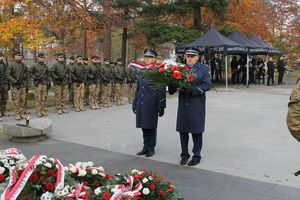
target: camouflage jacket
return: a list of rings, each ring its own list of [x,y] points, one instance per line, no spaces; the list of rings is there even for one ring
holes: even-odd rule
[[[52,80],[55,85],[60,85],[64,86],[68,84],[69,82],[69,69],[64,62],[57,62],[51,67],[50,72]]]
[[[121,65],[117,64],[114,68],[113,74],[114,72],[115,82],[118,83],[123,83],[125,78],[125,70],[123,65]]]
[[[72,83],[85,83],[86,75],[85,70],[83,64],[77,63],[72,66],[72,69],[70,69],[70,73],[72,81]]]
[[[32,78],[34,85],[38,86],[37,85],[39,84],[48,85],[50,80],[50,71],[45,63],[40,62],[36,62],[31,68],[29,68],[30,75]]]
[[[14,61],[7,67],[6,74],[6,75],[9,80],[12,84],[13,87],[26,87],[29,78],[28,74],[28,68],[20,61]]]
[[[112,70],[111,66],[109,65],[103,65],[101,68],[101,76],[104,83],[111,83],[113,81]]]

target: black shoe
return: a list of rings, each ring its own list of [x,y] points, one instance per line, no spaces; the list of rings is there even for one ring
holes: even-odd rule
[[[156,153],[153,151],[148,151],[145,155],[145,157],[150,157],[154,155]]]
[[[190,166],[194,166],[200,163],[200,160],[194,159],[193,159],[186,165]]]
[[[138,155],[145,155],[147,152],[148,151],[144,149],[142,150],[141,151],[136,153]]]
[[[180,164],[181,165],[185,165],[187,162],[189,158],[185,157],[183,157],[182,159],[181,157]]]

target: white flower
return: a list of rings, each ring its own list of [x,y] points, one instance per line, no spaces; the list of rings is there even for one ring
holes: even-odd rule
[[[147,183],[148,181],[147,177],[146,179],[145,177],[142,181],[143,183]]]
[[[1,167],[0,168],[0,174],[3,174],[5,170],[5,168]]]
[[[43,194],[40,199],[43,200],[51,200],[53,198],[53,194],[49,192],[47,192]]]
[[[76,171],[76,167],[73,166],[69,168],[69,171],[72,173],[76,173],[77,169]]]
[[[5,168],[9,168],[11,166],[7,163],[5,163],[4,166]]]
[[[84,170],[80,169],[78,175],[79,176],[85,176],[87,174],[86,170]]]
[[[142,192],[144,195],[148,195],[150,192],[149,188],[143,188]]]
[[[7,161],[9,160],[5,159],[1,161],[4,163],[4,164],[9,162]]]
[[[91,161],[90,161],[87,163],[88,167],[93,167],[94,165],[95,164]]]
[[[105,171],[103,167],[102,166],[98,166],[97,169],[103,171]]]
[[[97,196],[98,195],[102,192],[100,187],[99,187],[95,189],[94,192]]]
[[[55,163],[55,159],[53,158],[51,158],[47,159],[53,163]]]
[[[99,172],[99,175],[103,177],[107,176],[104,174],[105,173]]]
[[[15,164],[14,160],[10,160],[9,163],[10,165],[14,165]]]
[[[51,164],[47,162],[48,163],[46,163],[43,165],[49,168],[53,167],[52,166]]]
[[[64,171],[67,172],[68,172],[69,168],[66,166],[64,166]]]
[[[82,168],[87,168],[88,167],[88,163],[87,162],[83,162],[82,164]]]
[[[75,165],[75,166],[80,167],[82,166],[82,162],[77,162]]]
[[[99,172],[95,169],[94,168],[91,172],[92,175],[97,175],[98,173]]]
[[[149,180],[153,180],[153,177],[151,176],[148,177]]]
[[[134,169],[133,168],[132,173],[135,173],[133,174],[140,172],[136,169]]]

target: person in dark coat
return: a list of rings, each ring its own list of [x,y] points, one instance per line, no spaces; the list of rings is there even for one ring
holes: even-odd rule
[[[156,63],[156,59],[157,53],[152,49],[146,49],[144,52],[145,64],[147,65],[145,69],[141,69],[138,74],[138,79],[137,86],[134,99],[132,106],[132,110],[136,115],[136,128],[142,128],[143,134],[143,145],[144,143],[143,149],[136,155],[144,155],[149,158],[155,154],[155,149],[157,137],[157,132],[158,116],[161,117],[164,115],[164,110],[166,106],[166,90],[164,89],[159,90],[155,90],[151,88],[148,82],[143,75],[149,70],[148,66]]]
[[[238,79],[237,75],[238,67],[237,57],[235,56],[232,57],[231,66],[231,83],[234,84],[238,82],[237,78]]]
[[[285,71],[285,63],[284,58],[282,55],[277,63],[277,69],[279,74],[278,77],[278,85],[282,84],[283,82],[283,78]]]
[[[189,166],[193,166],[199,163],[201,159],[202,139],[202,134],[205,128],[205,111],[206,97],[205,92],[210,90],[211,84],[211,78],[209,72],[209,67],[206,65],[198,62],[199,57],[199,53],[198,49],[194,48],[188,48],[185,50],[185,54],[187,62],[187,66],[196,73],[196,78],[193,82],[192,86],[188,89],[179,91],[177,119],[176,131],[180,132],[181,150],[181,159],[180,164],[185,165],[188,161],[190,155],[188,151],[189,133],[193,134],[192,135],[194,145],[192,150],[194,155],[188,164]],[[169,93],[172,94],[176,93],[177,88],[173,86],[169,86]]]
[[[270,85],[270,81],[272,81],[272,85],[274,85],[274,74],[275,68],[274,64],[272,60],[272,57],[270,57],[268,62],[267,63],[267,72],[268,76],[267,85]]]

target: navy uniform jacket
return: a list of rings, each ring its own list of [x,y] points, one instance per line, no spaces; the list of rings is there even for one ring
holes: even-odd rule
[[[209,73],[209,69],[207,65],[197,62],[191,69],[195,71],[196,77],[191,88],[189,90],[191,91],[191,95],[181,91],[179,93],[178,103],[177,122],[176,131],[181,132],[186,132],[195,134],[199,134],[203,132],[205,127],[205,105],[206,99],[205,92],[209,90],[211,86],[211,78]]]
[[[152,89],[147,81],[143,76],[147,69],[139,70],[137,86],[133,103],[132,107],[136,110],[136,127],[138,128],[151,129],[155,129],[157,128],[158,120],[158,114],[160,109],[166,107],[166,91],[165,89],[157,90]]]

